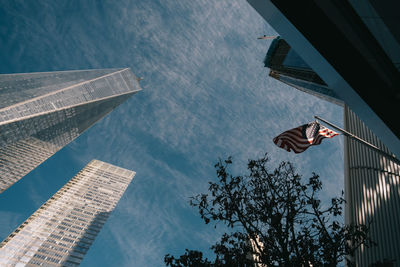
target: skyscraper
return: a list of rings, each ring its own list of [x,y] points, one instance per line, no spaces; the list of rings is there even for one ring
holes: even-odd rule
[[[357,266],[368,266],[384,259],[397,261],[395,266],[400,266],[400,232],[399,228],[400,218],[398,211],[400,207],[400,165],[385,157],[368,147],[350,138],[345,137],[344,155],[345,183],[345,197],[346,201],[345,216],[346,223],[350,223],[370,225],[370,236],[379,246],[368,248],[363,246],[356,251],[354,258]],[[265,66],[270,68],[270,76],[288,84],[300,90],[344,107],[344,126],[346,130],[390,154],[390,151],[383,143],[331,89],[322,80],[283,39],[277,38],[272,43],[265,59]]]
[[[5,190],[77,137],[115,108],[141,89],[137,79],[129,69],[103,69],[99,70],[67,71],[21,74],[0,74],[0,193]]]
[[[276,37],[271,44],[264,60],[265,67],[271,68],[270,69],[269,77],[270,76],[297,89],[325,100],[343,106],[343,102],[337,94],[321,79],[319,75],[312,70],[309,66],[290,46],[285,40],[279,37]]]
[[[134,176],[135,172],[93,159],[89,164],[67,183],[0,244],[0,266],[78,266],[112,211],[113,211]]]

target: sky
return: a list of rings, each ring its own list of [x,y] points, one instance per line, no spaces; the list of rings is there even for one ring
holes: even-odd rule
[[[0,240],[5,238],[93,158],[136,171],[134,179],[82,262],[81,266],[163,266],[164,254],[182,255],[185,248],[205,251],[216,242],[223,231],[223,226],[214,227],[204,224],[195,208],[188,206],[189,197],[207,191],[208,182],[216,179],[214,165],[217,160],[232,155],[235,165],[232,170],[236,174],[245,174],[246,160],[258,158],[268,151],[272,168],[285,159],[294,162],[299,172],[307,179],[313,171],[320,175],[324,186],[323,199],[327,201],[343,190],[343,136],[335,137],[300,154],[289,153],[275,146],[271,139],[284,131],[314,120],[313,116],[318,115],[338,125],[343,126],[343,113],[342,108],[308,95],[270,78],[262,63],[271,40],[256,40],[260,35],[278,35],[245,0],[222,1],[218,0],[178,1],[174,0],[66,1],[40,1],[2,0],[0,7],[0,73],[12,73],[128,67],[138,76],[145,77],[140,83],[143,89],[74,141],[0,195]]]

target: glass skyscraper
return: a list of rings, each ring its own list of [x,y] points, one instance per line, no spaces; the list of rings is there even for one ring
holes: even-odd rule
[[[325,82],[321,79],[319,75],[312,70],[309,66],[289,45],[284,39],[277,37],[272,41],[264,61],[264,66],[270,68],[269,76],[307,93],[336,104],[343,106],[343,101],[336,94],[333,90],[329,88]]]
[[[98,70],[66,71],[20,74],[0,74],[0,193],[5,190],[77,137],[87,129],[126,100],[133,94],[141,90],[138,80],[129,69],[102,69]]]
[[[400,222],[399,210],[400,206],[400,165],[363,144],[349,137],[345,137],[344,155],[345,183],[345,197],[346,201],[345,216],[346,223],[364,224],[370,226],[370,235],[372,240],[376,242],[378,246],[369,248],[362,246],[355,252],[354,259],[357,266],[368,266],[379,261],[388,260],[395,260],[395,266],[400,266],[400,232],[399,228]],[[344,128],[351,133],[374,145],[387,153],[391,154],[390,150],[382,142],[357,116],[322,80],[283,39],[277,38],[272,43],[265,59],[265,66],[270,68],[270,76],[298,89],[344,107]]]
[[[93,160],[66,184],[0,244],[0,266],[78,266],[112,211],[113,211],[134,176],[135,172],[112,165],[98,160]]]

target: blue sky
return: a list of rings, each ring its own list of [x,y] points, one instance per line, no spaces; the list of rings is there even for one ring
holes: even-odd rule
[[[341,108],[305,94],[269,78],[262,62],[271,41],[257,40],[262,34],[275,35],[274,30],[243,0],[222,1],[218,0],[186,1],[165,0],[105,1],[14,1],[2,1],[0,8],[0,73],[12,73],[80,69],[130,67],[135,74],[145,78],[141,83],[143,90],[135,95],[100,122],[12,187],[0,195],[0,237],[2,240],[93,158],[109,162],[136,171],[136,176],[80,266],[162,266],[164,254],[181,255],[185,248],[205,250],[217,240],[223,229],[204,225],[194,208],[188,206],[188,197],[205,192],[209,181],[215,178],[213,166],[217,159],[232,155],[237,163],[234,169],[236,173],[244,169],[247,159],[258,157],[269,151],[273,164],[285,159],[295,162],[299,171],[307,177],[314,171],[320,174],[325,186],[325,199],[339,193],[343,187],[343,137],[336,137],[297,155],[279,149],[272,142],[272,138],[282,132],[313,120],[315,114],[342,126],[343,113]]]

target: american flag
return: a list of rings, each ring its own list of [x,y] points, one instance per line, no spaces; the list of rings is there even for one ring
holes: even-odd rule
[[[289,152],[293,150],[294,153],[300,153],[305,151],[309,147],[313,145],[319,145],[324,138],[331,138],[339,134],[327,128],[315,121],[284,132],[273,139],[273,142],[279,147]]]

